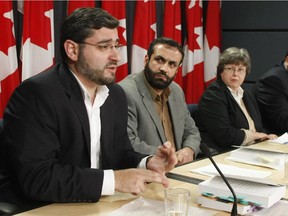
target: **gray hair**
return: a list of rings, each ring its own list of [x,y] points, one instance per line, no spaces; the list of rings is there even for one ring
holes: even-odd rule
[[[225,65],[229,64],[233,64],[237,65],[242,64],[246,67],[246,74],[249,74],[251,69],[251,62],[249,54],[247,50],[243,48],[231,47],[223,51],[221,55],[220,56],[219,62],[217,68],[217,77],[219,80],[220,76],[220,75],[224,70]]]

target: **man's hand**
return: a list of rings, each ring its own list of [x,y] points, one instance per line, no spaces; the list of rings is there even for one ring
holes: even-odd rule
[[[189,147],[185,147],[181,149],[176,152],[177,160],[178,158],[178,165],[179,165],[193,161],[194,155],[195,155],[193,150]]]
[[[161,183],[164,187],[168,187],[169,183],[167,178],[166,177],[166,176],[154,171],[143,169],[125,169],[127,170],[122,170],[114,171],[115,181],[115,190],[120,192],[131,193],[135,195],[138,195],[146,190],[146,184],[152,182]]]
[[[167,172],[173,169],[178,162],[175,152],[174,147],[173,149],[170,142],[166,142],[161,146],[159,146],[155,155],[151,157],[147,164],[147,169],[152,170],[164,175]]]

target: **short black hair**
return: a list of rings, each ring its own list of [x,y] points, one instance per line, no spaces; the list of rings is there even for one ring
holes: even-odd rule
[[[77,43],[81,43],[87,38],[92,35],[92,29],[100,29],[104,27],[111,29],[116,29],[119,25],[119,20],[114,17],[106,11],[100,8],[78,8],[69,15],[64,21],[61,26],[60,35],[60,53],[63,61],[67,61],[68,58],[64,48],[64,44],[66,40],[70,39]]]
[[[171,47],[175,47],[182,55],[182,56],[181,60],[179,64],[180,66],[184,58],[184,52],[181,45],[176,41],[170,38],[166,37],[159,37],[155,39],[150,43],[147,53],[149,60],[152,55],[153,54],[155,45],[160,44],[165,44]]]

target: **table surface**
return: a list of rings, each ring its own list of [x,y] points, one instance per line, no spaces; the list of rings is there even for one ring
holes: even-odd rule
[[[19,216],[32,216],[39,215],[43,216],[48,215],[76,216],[81,215],[92,215],[103,216],[107,215],[114,210],[134,200],[139,197],[126,193],[117,193],[112,196],[104,196],[96,203],[78,203],[56,204],[52,204],[28,211],[16,215]],[[206,159],[199,160],[174,168],[168,175],[171,188],[172,187],[180,187],[189,189],[191,192],[191,199],[190,206],[199,206],[196,201],[198,195],[200,195],[197,189],[197,184],[202,181],[211,177],[191,172],[191,170],[203,166],[210,164],[210,160],[206,158]],[[256,166],[229,161],[225,159],[231,152],[227,152],[213,157],[216,163],[228,164],[231,165],[251,169],[272,171],[272,178],[279,179],[284,177],[283,171],[278,171],[263,167]],[[142,197],[157,200],[164,200],[164,188],[161,184],[150,183],[145,193],[141,194]],[[267,149],[273,149],[288,152],[288,146],[271,144],[267,142],[256,144],[252,148]],[[227,216],[231,213],[219,212],[214,215],[217,216]],[[286,191],[286,198],[288,197]]]
[[[175,168],[167,175],[171,178],[177,179],[183,181],[189,182],[197,184],[202,181],[211,177],[199,174],[192,172],[192,170],[201,167],[211,164],[210,160],[208,158],[197,161],[181,166]],[[214,161],[218,164],[223,164],[254,170],[268,171],[272,174],[267,178],[278,184],[283,184],[285,181],[285,174],[284,170],[279,171],[270,168],[253,165],[236,162],[230,161],[232,160],[227,160],[227,157],[230,156],[230,152],[225,153],[213,156]],[[268,150],[278,152],[288,152],[288,145],[285,145],[270,143],[267,141],[250,146],[248,148],[259,150],[267,149]]]

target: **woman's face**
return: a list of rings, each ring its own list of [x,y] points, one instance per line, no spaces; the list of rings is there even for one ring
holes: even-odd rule
[[[245,66],[242,64],[236,64],[238,65],[232,64],[226,64],[223,71],[220,75],[223,82],[229,87],[235,91],[239,90],[238,89],[242,84],[243,83],[246,76],[246,66]]]

